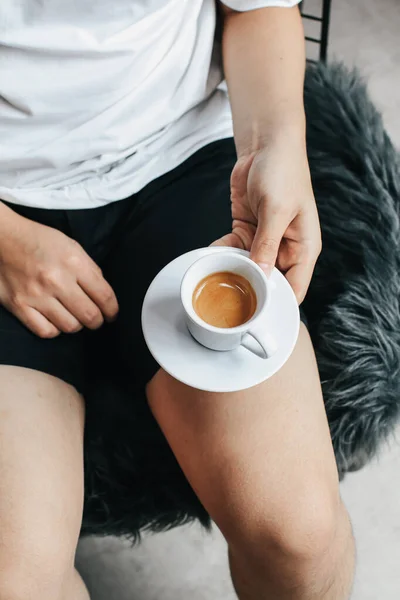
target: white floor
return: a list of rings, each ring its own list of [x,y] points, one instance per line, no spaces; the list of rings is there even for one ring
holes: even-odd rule
[[[212,536],[205,535],[198,527],[186,527],[155,536],[146,537],[141,545],[133,549],[121,541],[112,539],[86,540],[81,543],[78,555],[78,566],[86,579],[94,600],[234,600],[235,596],[229,580],[224,541],[216,530]],[[400,600],[400,442],[393,441],[390,448],[385,448],[380,458],[362,471],[348,476],[342,486],[342,493],[351,515],[358,548],[357,572],[353,600]],[[333,0],[333,12],[331,34],[331,54],[350,64],[357,64],[369,79],[369,86],[374,99],[383,112],[386,125],[396,145],[400,148],[400,0]],[[312,5],[319,0],[306,0]]]

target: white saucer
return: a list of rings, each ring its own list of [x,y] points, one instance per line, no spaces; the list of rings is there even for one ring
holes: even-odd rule
[[[278,343],[279,349],[270,359],[262,359],[243,347],[227,352],[219,352],[207,349],[193,339],[187,329],[180,297],[180,286],[184,273],[195,260],[208,253],[226,249],[213,247],[191,251],[177,258],[166,266],[151,283],[144,300],[142,312],[142,326],[145,339],[150,351],[161,367],[176,379],[194,388],[214,392],[229,392],[242,390],[258,384],[269,378],[279,370],[287,360],[292,352],[298,337],[300,320],[298,304],[291,287],[283,275],[275,268],[271,278],[274,286],[265,325]],[[246,251],[236,250],[247,255]]]

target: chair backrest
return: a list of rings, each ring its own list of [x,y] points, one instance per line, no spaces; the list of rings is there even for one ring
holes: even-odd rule
[[[300,5],[300,9],[303,17],[308,49],[307,53],[309,62],[315,62],[318,60],[325,62],[327,58],[331,9],[332,0],[303,0]]]

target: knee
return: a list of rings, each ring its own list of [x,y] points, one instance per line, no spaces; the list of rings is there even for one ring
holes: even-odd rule
[[[276,523],[269,527],[265,527],[264,538],[273,555],[290,557],[293,561],[307,563],[318,562],[331,552],[334,545],[335,537],[338,529],[341,512],[340,508],[341,504],[339,497],[313,490],[308,490],[297,501],[293,499],[293,504],[289,507],[285,506],[284,510],[280,513]]]
[[[48,600],[66,600],[67,583],[74,570],[73,560],[66,561],[64,553],[58,548],[39,548],[34,544],[24,551],[21,547],[5,548],[0,553],[0,600]]]
[[[304,574],[313,572],[322,565],[329,564],[328,556],[332,558],[337,545],[335,541],[345,511],[338,495],[308,489],[289,501],[286,499],[274,507],[266,500],[267,509],[257,509],[243,521],[244,525],[237,528],[229,541],[230,546],[246,557],[247,562],[262,571],[273,573],[286,567],[294,573]]]

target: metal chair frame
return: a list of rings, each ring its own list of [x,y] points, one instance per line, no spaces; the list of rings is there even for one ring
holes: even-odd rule
[[[332,0],[321,0],[321,10],[319,14],[315,14],[307,12],[307,0],[303,0],[300,5],[301,14],[304,20],[309,20],[321,23],[320,36],[318,37],[310,36],[306,35],[306,40],[313,44],[319,45],[319,60],[326,63],[328,51],[329,33]],[[313,60],[309,59],[309,62],[316,62]]]

